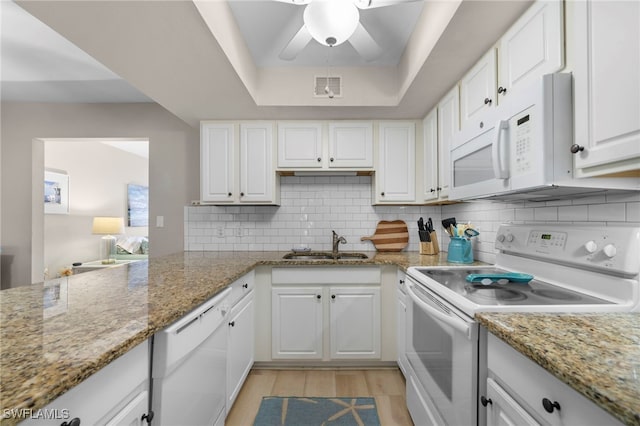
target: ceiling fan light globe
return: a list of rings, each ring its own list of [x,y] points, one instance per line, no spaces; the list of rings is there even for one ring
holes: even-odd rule
[[[336,46],[346,41],[355,31],[359,22],[359,12],[355,4],[349,1],[341,0],[333,1],[319,1],[308,4],[305,8],[303,15],[304,22],[307,29],[314,39],[325,46]],[[328,43],[336,40],[332,45]]]

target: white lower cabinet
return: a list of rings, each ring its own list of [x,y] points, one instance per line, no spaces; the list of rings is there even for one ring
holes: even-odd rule
[[[226,384],[226,413],[228,414],[237,396],[241,389],[254,362],[255,325],[254,320],[255,305],[254,300],[255,275],[253,271],[232,283],[230,300],[231,306],[228,323],[227,367]]]
[[[493,335],[488,332],[487,355],[488,376],[486,395],[480,395],[481,409],[486,409],[486,425],[534,425],[541,424],[558,426],[577,425],[581,426],[622,425],[619,421],[582,395],[555,377],[547,371]]]
[[[381,318],[380,267],[348,267],[320,268],[274,268],[272,274],[271,305],[271,359],[276,360],[323,360],[368,359],[381,360]]]
[[[111,425],[146,425],[146,417],[149,406],[149,345],[148,341],[144,341],[85,380],[43,408],[39,412],[41,416],[34,410],[32,417],[25,420],[21,425],[32,425],[36,426],[59,425],[65,422],[70,423],[76,418],[84,425],[106,424]]]

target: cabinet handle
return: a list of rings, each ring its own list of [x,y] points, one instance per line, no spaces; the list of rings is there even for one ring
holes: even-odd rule
[[[489,399],[484,396],[481,396],[480,400],[482,405],[485,407],[488,405],[492,404],[492,401],[489,397]]]
[[[321,157],[318,157],[317,160],[317,162],[321,162]]]
[[[229,191],[228,196],[231,197],[232,195],[231,191],[230,193]]]
[[[479,123],[479,127],[482,129],[484,127],[484,123],[482,121]]]
[[[141,418],[142,421],[146,421],[147,424],[150,424],[154,417],[154,413],[155,412],[151,411],[147,414],[143,414]]]
[[[334,162],[334,158],[332,156],[330,159],[330,162]]]
[[[484,100],[484,104],[486,105],[490,105],[492,102],[493,101],[489,98],[485,98]]]
[[[399,284],[402,285],[406,282],[405,281],[401,279],[400,281],[399,279]]]
[[[318,300],[321,299],[321,295],[319,294],[317,295],[316,296]]]
[[[230,323],[229,321],[229,326],[234,327],[235,325],[235,321],[231,321]]]
[[[432,193],[437,191],[433,188],[431,188],[430,191]]]
[[[545,410],[549,413],[553,413],[554,409],[560,410],[560,405],[557,401],[553,401],[553,402],[547,398],[543,398],[542,400],[542,404]]]
[[[436,191],[440,191],[443,189],[440,187],[435,188],[438,190]]]
[[[242,197],[245,195],[244,192],[241,192],[240,195]]]
[[[331,299],[335,299],[336,297],[336,296],[334,293],[332,296],[331,294]]]
[[[247,289],[248,287],[248,283],[246,283],[242,285],[242,289],[243,288]]]
[[[572,144],[570,148],[571,153],[576,154],[579,152],[581,152],[584,150],[584,146],[581,146],[577,144]]]
[[[383,192],[381,192],[381,196],[385,196],[385,193]]]
[[[501,86],[498,89],[498,94],[502,94],[505,95],[507,91],[507,89]]]
[[[80,426],[81,422],[80,418],[77,417],[72,419],[67,422],[66,421],[60,424],[62,425],[59,426]]]

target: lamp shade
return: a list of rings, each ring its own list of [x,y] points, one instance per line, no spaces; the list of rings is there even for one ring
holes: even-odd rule
[[[312,37],[320,43],[326,46],[335,46],[341,44],[354,34],[359,22],[359,12],[353,1],[339,0],[327,0],[325,1],[315,1],[307,5],[305,8],[303,16],[304,23]]]
[[[93,221],[92,232],[93,234],[102,235],[116,235],[124,233],[124,221],[122,217],[94,217]]]

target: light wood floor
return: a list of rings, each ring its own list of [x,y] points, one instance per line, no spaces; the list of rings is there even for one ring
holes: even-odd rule
[[[315,369],[299,370],[263,370],[251,371],[225,422],[226,426],[252,426],[263,396],[353,397],[375,397],[379,418],[382,426],[413,426],[412,421],[406,407],[404,378],[398,369],[342,370],[319,370]]]

